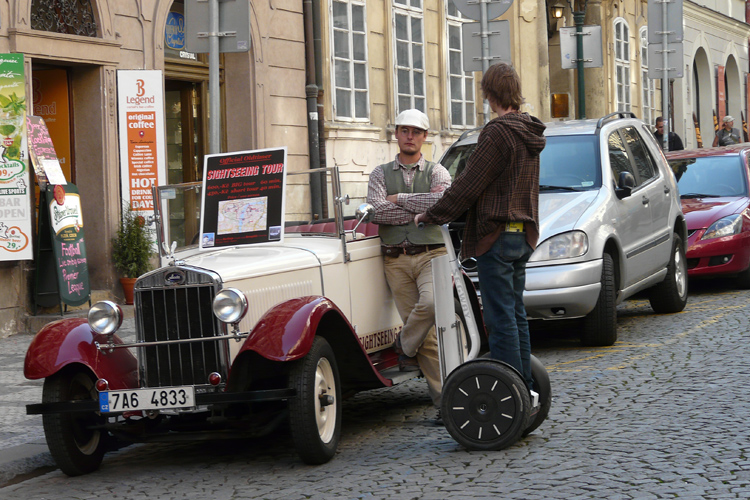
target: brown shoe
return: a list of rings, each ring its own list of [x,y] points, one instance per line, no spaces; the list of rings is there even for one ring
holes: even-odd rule
[[[399,355],[404,355],[403,349],[402,348],[400,339],[400,335],[398,336],[397,336],[393,344],[394,351]]]
[[[420,370],[418,362],[416,358],[403,355],[399,355],[399,370],[403,372],[419,371]]]

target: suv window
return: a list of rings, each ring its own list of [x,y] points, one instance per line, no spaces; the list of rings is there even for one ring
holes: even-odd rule
[[[548,136],[546,144],[540,155],[540,186],[554,186],[587,190],[601,187],[601,175],[600,160],[597,137],[590,135],[584,135],[579,136],[569,135],[565,136]]]
[[[476,142],[460,146],[451,147],[444,158],[441,160],[441,164],[447,169],[452,179],[455,179],[463,170],[469,157],[473,152],[476,147]]]
[[[613,177],[616,183],[622,172],[630,172],[637,181],[637,177],[633,169],[629,151],[625,146],[622,137],[617,129],[608,136],[608,144],[610,164],[613,172]]]
[[[634,127],[627,127],[621,130],[627,144],[631,151],[638,175],[638,184],[644,184],[657,175],[653,160],[645,146],[641,137]]]

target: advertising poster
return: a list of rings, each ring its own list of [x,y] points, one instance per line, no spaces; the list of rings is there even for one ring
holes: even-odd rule
[[[165,184],[166,178],[163,89],[162,74],[160,70],[118,70],[118,113],[121,177],[123,184],[121,188],[123,200],[129,203],[134,211],[145,217],[153,214],[154,208],[151,190],[151,186]],[[155,227],[149,227],[154,242],[156,242]]]
[[[56,154],[56,150],[46,125],[45,120],[37,116],[27,115],[27,131],[28,155],[40,185],[45,186],[47,183],[55,185],[63,185],[67,184],[66,177]]]
[[[32,230],[32,219],[30,197],[30,180],[28,162],[26,151],[26,103],[23,54],[0,54],[0,260],[28,260],[33,259],[31,240]]]
[[[59,296],[62,302],[71,306],[81,305],[89,300],[90,290],[86,250],[84,239],[83,221],[80,197],[74,184],[67,184],[66,186],[56,185],[52,190],[53,196],[47,198],[52,234],[52,245],[54,254]]]
[[[277,243],[283,240],[284,212],[284,196],[286,176],[286,147],[282,148],[209,155],[205,157],[202,196],[202,211],[200,248],[210,248],[244,244]]]

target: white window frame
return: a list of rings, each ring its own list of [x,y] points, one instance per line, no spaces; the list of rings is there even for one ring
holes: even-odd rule
[[[456,9],[456,15],[450,15],[449,5],[453,2],[445,2],[447,25],[445,45],[447,49],[447,58],[446,67],[447,69],[446,92],[448,108],[448,118],[452,128],[459,128],[463,129],[476,127],[477,118],[475,108],[476,90],[474,86],[474,79],[473,72],[468,72],[462,71],[459,75],[451,73],[451,67],[450,58],[452,53],[457,53],[461,59],[461,69],[463,70],[463,40],[461,36],[461,29],[464,19],[461,13]],[[450,27],[457,27],[459,30],[459,41],[460,47],[456,50],[450,46]],[[462,108],[461,117],[461,123],[454,123],[453,105],[460,102]],[[461,78],[461,88],[460,95],[453,95],[452,86],[452,79]],[[472,95],[470,99],[466,98],[466,90],[468,86],[472,89]],[[471,123],[467,123],[467,118],[469,114],[467,110],[471,110]]]
[[[648,77],[648,42],[647,25],[640,29],[641,70],[643,109],[643,121],[652,126],[657,115],[656,100],[656,80]]]
[[[332,95],[333,113],[335,121],[356,122],[369,122],[370,118],[369,85],[369,71],[367,58],[368,50],[367,35],[366,2],[359,0],[329,0],[331,70],[330,75],[333,92]],[[347,30],[335,27],[333,12],[334,1],[347,5]],[[349,52],[348,57],[336,56],[335,37],[336,32],[347,34]],[[338,107],[338,90],[350,92],[350,115],[340,115]],[[336,64],[347,64],[349,69],[349,79],[348,86],[338,86],[336,79]],[[354,60],[354,34],[362,35],[364,39],[365,60]],[[364,31],[355,31],[353,27],[352,6],[362,7],[363,13]],[[365,89],[355,88],[355,65],[362,65],[365,70]],[[360,117],[356,116],[356,94],[365,94],[366,108],[366,116]]]
[[[614,52],[615,60],[615,101],[616,107],[615,111],[631,111],[631,75],[630,40],[630,29],[626,20],[622,18],[616,18],[613,24],[613,32],[615,48]],[[618,27],[622,33],[623,37],[618,37]]]
[[[401,3],[397,0],[393,0],[393,14],[392,18],[393,40],[394,82],[394,90],[396,114],[405,110],[400,108],[400,98],[409,97],[409,108],[418,108],[427,114],[425,39],[424,23],[423,0],[405,0]],[[408,40],[401,40],[397,39],[396,24],[397,16],[405,16],[407,20]],[[406,41],[409,47],[408,54],[408,66],[399,65],[398,56],[398,41]],[[399,93],[399,71],[407,71],[409,75],[409,93]],[[413,41],[412,20],[418,20],[421,26],[422,40],[418,42]],[[414,59],[413,55],[415,46],[419,47],[423,66],[420,70],[414,68]],[[420,78],[424,95],[415,95],[414,84],[415,76]],[[420,98],[423,104],[421,108],[416,104]],[[418,2],[421,7],[415,7],[410,4]]]

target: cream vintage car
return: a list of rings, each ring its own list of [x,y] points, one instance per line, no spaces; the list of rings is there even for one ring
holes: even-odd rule
[[[332,459],[339,441],[342,415],[342,395],[389,386],[414,377],[416,372],[400,372],[392,344],[402,326],[385,279],[377,226],[343,214],[347,197],[340,193],[338,171],[335,167],[312,172],[325,177],[333,217],[326,221],[287,222],[283,239],[277,243],[205,248],[192,238],[199,221],[184,216],[200,207],[202,183],[155,187],[157,229],[161,240],[178,242],[160,253],[162,267],[140,277],[135,284],[135,340],[125,344],[116,333],[122,322],[120,307],[111,302],[96,303],[86,319],[66,319],[49,324],[36,335],[27,353],[24,375],[31,379],[45,378],[42,403],[29,405],[27,413],[42,414],[48,447],[61,470],[70,476],[96,471],[113,440],[126,443],[179,439],[200,433],[202,438],[233,438],[264,435],[287,425],[302,461],[316,465]],[[285,187],[297,197],[304,181],[295,175]],[[470,298],[475,318],[482,318],[475,293]]]

